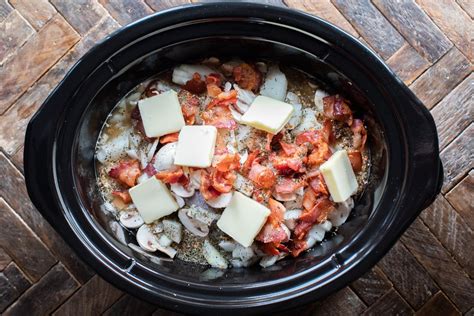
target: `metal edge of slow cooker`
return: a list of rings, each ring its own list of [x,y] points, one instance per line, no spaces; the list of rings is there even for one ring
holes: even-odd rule
[[[351,275],[353,276],[359,274],[367,269],[367,266],[369,266],[373,264],[379,258],[375,259],[370,260],[373,262],[369,263],[366,262],[363,266],[363,268],[361,264],[357,265],[360,271],[358,271],[354,274]],[[206,6],[199,5],[196,7],[201,7],[201,9],[205,11],[208,10],[215,9],[216,7],[220,7],[221,11],[223,10],[223,6],[210,5]],[[247,8],[247,10],[255,10],[263,8],[261,7],[263,6],[247,5],[242,5],[244,6],[239,5],[239,8],[243,8],[241,7]],[[341,287],[348,282],[346,281],[352,278],[346,274],[346,279],[344,282],[339,282],[339,284],[338,286],[334,286],[330,291],[335,290],[337,287]],[[151,19],[152,18],[148,18],[142,21],[139,21],[130,26],[125,28],[126,29],[131,28],[142,25],[142,23],[145,23],[147,19]],[[25,155],[27,159],[24,161],[28,161],[29,159],[29,155],[30,151],[26,148],[25,149]],[[282,9],[279,9],[273,8],[270,10],[274,10],[279,12],[277,13],[285,13],[286,15],[286,11],[282,12]],[[390,245],[391,244],[387,244],[382,248],[385,248],[383,252],[384,252],[389,249]],[[313,23],[315,22],[315,20],[312,16],[310,21],[306,21],[309,23]],[[170,11],[175,13],[177,12],[182,9],[175,9]],[[405,229],[402,225],[399,229],[399,231],[403,231]],[[370,55],[373,53],[371,53],[367,51],[365,53]],[[294,18],[301,18],[301,16],[299,14],[298,16]],[[341,275],[339,275],[339,281],[341,281]],[[406,97],[409,98],[413,96],[407,95]],[[238,14],[245,15],[243,11],[242,13],[240,13]],[[162,12],[157,15],[162,16]],[[114,284],[116,280],[111,280]],[[182,14],[185,15],[185,13],[183,10]],[[282,17],[282,21],[286,19]],[[115,34],[114,34],[110,36],[113,37],[114,37]],[[29,184],[29,192],[30,190],[31,184],[30,186]],[[411,223],[411,219],[407,221]],[[329,292],[328,290],[327,293],[323,293],[321,294],[326,294]],[[416,213],[415,216],[419,212],[413,212]],[[226,6],[229,6],[229,4],[226,4]],[[294,14],[293,11],[291,14],[295,15]],[[270,15],[273,13],[267,13]],[[389,74],[393,76],[393,74],[389,73]],[[417,103],[416,100],[415,98],[415,103]],[[189,8],[185,8],[188,10],[189,10]],[[396,240],[396,238],[392,238],[395,240]],[[338,29],[337,32],[340,32]],[[97,47],[96,49],[96,53],[97,51]],[[87,56],[83,58],[85,59]],[[402,85],[402,89],[403,91],[403,87]],[[49,100],[46,102],[45,102],[46,104]],[[170,306],[168,307],[172,307],[174,306]],[[393,243],[394,241],[390,242]],[[320,21],[319,21],[320,23],[322,22]],[[358,48],[361,49],[361,47]],[[25,172],[27,172],[26,169]],[[275,13],[274,11],[273,14]],[[370,56],[373,57],[375,56]]]

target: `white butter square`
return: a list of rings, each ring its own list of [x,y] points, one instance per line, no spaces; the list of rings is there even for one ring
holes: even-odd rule
[[[174,159],[174,165],[196,167],[203,168],[211,166],[211,163],[214,155],[216,139],[217,139],[217,127],[203,125],[201,126],[184,126],[180,131]]]
[[[149,224],[176,211],[179,207],[177,203],[164,183],[154,177],[152,177],[128,190],[132,199],[132,200],[145,223]]]
[[[253,242],[255,238],[265,223],[271,211],[266,207],[241,193],[236,191],[233,196],[228,206],[224,210],[220,218],[217,223],[218,228],[245,247],[249,247]]]
[[[138,103],[140,114],[143,122],[145,133],[147,137],[158,137],[167,134],[177,132],[185,125],[185,123],[176,91],[170,90],[155,96],[141,100]]]
[[[272,134],[276,134],[280,132],[284,126],[289,120],[294,110],[293,106],[287,103],[264,96],[257,96],[254,100],[247,111],[244,114],[241,119],[242,123],[267,132]]]
[[[320,166],[320,170],[323,176],[329,191],[334,202],[342,202],[346,200],[358,190],[358,183],[351,164],[346,150],[339,150],[332,155],[329,159]]]

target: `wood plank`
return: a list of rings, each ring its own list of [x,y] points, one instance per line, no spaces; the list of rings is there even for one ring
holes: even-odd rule
[[[438,291],[438,287],[427,272],[406,248],[401,242],[397,242],[393,247],[378,264],[397,290],[402,295],[404,299],[408,301],[413,308],[418,309],[432,296]]]
[[[354,28],[339,11],[329,0],[312,1],[310,0],[285,0],[285,3],[291,8],[298,9],[317,16],[328,21],[332,23],[354,36],[358,38],[358,33]]]
[[[351,287],[354,291],[367,305],[371,305],[377,301],[381,297],[389,291],[392,287],[392,285],[380,268],[375,267],[352,283]]]
[[[13,10],[13,9],[7,0],[0,0],[0,22],[2,22]]]
[[[154,316],[184,316],[184,314],[179,313],[172,311],[167,310],[165,309],[159,308],[151,315]],[[275,316],[277,316],[276,314]]]
[[[440,102],[431,110],[431,114],[432,114],[436,124],[438,133],[440,150],[444,149],[448,144],[474,120],[474,74],[471,74],[453,90]]]
[[[18,267],[15,263],[12,262],[7,266],[3,272],[3,274],[8,280],[11,286],[13,286],[20,294],[22,293],[30,287],[31,283],[24,274]]]
[[[423,211],[420,216],[430,230],[470,276],[474,278],[474,262],[472,259],[474,252],[474,233],[472,230],[442,195],[439,195],[431,206]]]
[[[107,11],[100,5],[94,0],[72,1],[54,0],[50,0],[51,4],[56,8],[67,21],[76,31],[82,35],[84,35],[97,24],[103,17],[107,16]]]
[[[0,247],[6,249],[15,262],[19,264],[31,280],[36,281],[40,279],[56,262],[56,260],[46,247],[34,234],[29,228],[5,201],[3,198],[0,198],[0,225],[2,228],[0,231]],[[26,247],[21,245],[28,245]]]
[[[12,157],[11,155],[11,160],[15,165],[20,172],[24,173],[23,167],[23,163],[24,147],[22,146]]]
[[[474,199],[472,198],[474,195],[474,170],[471,170],[467,176],[455,186],[452,190],[448,192],[445,196],[450,203],[456,210],[464,219],[469,226],[474,230]]]
[[[346,287],[341,290],[331,295],[322,301],[314,304],[314,308],[312,312],[313,315],[317,315],[326,316],[324,315],[338,316],[357,315],[362,313],[366,308],[366,306],[363,302],[349,287]]]
[[[410,88],[424,104],[429,110],[454,88],[460,82],[467,76],[470,74],[471,65],[464,55],[457,50],[457,48],[453,48],[434,65],[413,82]]]
[[[400,49],[404,45],[405,41],[398,31],[394,28],[380,12],[371,2],[370,0],[364,0],[360,1],[356,0],[332,0],[333,4],[338,8],[345,17],[357,31],[377,52],[382,58],[387,59]]]
[[[163,10],[168,8],[185,4],[188,4],[192,1],[188,0],[145,0],[145,1],[153,10],[158,11]]]
[[[400,295],[396,291],[392,289],[366,310],[362,315],[367,316],[390,315],[413,315],[414,311]]]
[[[116,21],[122,25],[125,25],[153,13],[152,9],[142,1],[138,0],[99,0],[99,3],[103,5],[108,12]]]
[[[261,3],[278,6],[285,6],[285,4],[283,0],[261,0],[257,1],[253,0],[241,0],[241,2],[254,2]],[[189,2],[198,3],[207,3],[218,2],[222,2],[222,0],[192,0]],[[156,1],[158,0],[154,0]]]
[[[474,167],[474,149],[472,145],[472,140],[474,136],[474,124],[471,123],[458,137],[441,152],[440,156],[443,163],[444,171],[444,182],[441,190],[443,194],[447,192]]]
[[[14,300],[20,296],[20,294],[16,289],[15,287],[11,286],[10,282],[8,280],[3,274],[4,273],[0,273],[0,313],[8,307]]]
[[[8,107],[17,99],[42,75],[76,42],[80,39],[78,36],[66,21],[61,16],[57,15],[37,33],[21,48],[17,52],[10,61],[0,68],[0,82],[2,82],[2,88],[0,91],[0,114],[3,114]]]
[[[426,59],[432,63],[436,61],[448,51],[452,44],[448,39],[420,8],[413,0],[400,1],[393,1],[373,0],[374,3],[385,16],[397,29],[414,48]]]
[[[5,269],[4,273],[0,273],[0,313],[4,310],[16,299],[28,288],[31,284],[24,275],[13,262]]]
[[[12,261],[10,257],[5,251],[3,248],[0,248],[0,271],[3,271],[8,264]]]
[[[59,262],[47,274],[31,287],[12,305],[4,312],[3,316],[18,315],[30,315],[33,311],[35,315],[47,315],[55,309],[77,289],[78,284],[70,274],[65,269]]]
[[[117,300],[123,293],[99,277],[95,276],[85,284],[59,308],[52,315],[85,315],[100,314],[103,312]]]
[[[6,112],[0,121],[0,146],[11,156],[22,146],[27,125],[32,115],[34,114],[57,84],[64,76],[76,61],[90,48],[98,41],[118,28],[119,24],[109,17],[104,19],[75,45],[72,49],[39,80]]]
[[[125,316],[130,315],[128,316],[141,315],[152,315],[155,310],[156,310],[156,306],[153,305],[127,294],[125,294],[115,303],[108,309],[104,312],[103,316],[113,316],[118,315]]]
[[[409,85],[417,78],[430,66],[429,62],[422,57],[413,47],[406,42],[398,51],[387,60],[387,63],[394,72],[403,80],[405,84]]]
[[[458,48],[464,54],[472,61],[474,58],[474,23],[467,13],[458,5],[453,0],[417,0],[417,2],[421,7],[431,18],[443,32]]]
[[[4,21],[0,23],[0,64],[4,63],[6,59],[16,52],[17,49],[22,46],[35,31],[30,25],[17,11],[13,11],[8,15]]]
[[[452,316],[461,315],[461,314],[445,295],[440,291],[434,296],[419,310],[416,313],[417,316],[428,316],[435,315]]]
[[[433,235],[420,219],[416,219],[402,237],[402,241],[411,252],[417,259],[427,270],[447,296],[454,302],[461,312],[465,312],[472,307],[472,302],[474,302],[474,280],[470,279],[463,269],[453,259],[448,252]]]
[[[61,260],[80,282],[83,283],[90,279],[94,274],[90,268],[84,264],[80,258],[69,248],[63,240],[34,207],[29,198],[26,189],[23,175],[18,171],[4,155],[0,152],[0,174],[5,175],[5,180],[0,182],[0,194],[15,211],[47,246],[59,260]]]
[[[55,8],[46,0],[37,0],[33,1],[27,0],[10,0],[10,4],[17,10],[21,13],[24,18],[37,30],[41,29],[55,14],[56,12]]]
[[[471,0],[456,0],[456,1],[469,16],[474,19],[474,2]]]

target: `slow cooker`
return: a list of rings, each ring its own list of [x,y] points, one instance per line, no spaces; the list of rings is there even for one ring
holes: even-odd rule
[[[41,213],[81,257],[105,279],[119,288],[137,297],[170,309],[186,313],[258,313],[288,309],[320,299],[345,286],[360,276],[380,260],[423,209],[431,203],[439,192],[443,176],[434,121],[424,106],[382,60],[352,36],[322,19],[290,9],[250,3],[212,3],[190,5],[159,12],[122,28],[104,39],[79,60],[51,94],[29,123],[26,134],[24,159],[27,188],[32,201]],[[306,72],[331,90],[340,92],[354,103],[365,116],[370,135],[369,144],[373,160],[371,185],[359,198],[348,222],[341,227],[337,235],[296,259],[290,258],[280,261],[270,269],[259,268],[218,270],[148,254],[127,246],[127,232],[119,232],[100,208],[103,202],[96,185],[94,151],[101,127],[112,108],[131,89],[151,76],[177,64],[211,56],[233,56],[277,60]]]

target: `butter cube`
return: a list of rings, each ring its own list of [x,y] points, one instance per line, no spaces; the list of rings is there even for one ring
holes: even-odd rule
[[[213,126],[201,125],[203,126],[184,126],[180,131],[174,159],[174,165],[196,167],[203,168],[211,166],[211,164],[214,154],[217,135],[217,129]]]
[[[243,246],[248,247],[253,243],[254,239],[265,223],[271,211],[266,207],[241,193],[236,191],[233,196],[228,206],[224,210],[220,218],[217,223],[218,228],[231,237]]]
[[[254,100],[247,111],[244,114],[241,119],[242,123],[267,132],[272,134],[276,134],[280,132],[284,126],[290,119],[294,109],[294,107],[287,103],[264,96],[257,96]]]
[[[145,133],[147,137],[158,137],[167,134],[177,132],[185,125],[185,123],[176,91],[170,90],[155,96],[141,100],[138,103],[140,114],[143,122]]]
[[[323,176],[329,191],[334,202],[342,202],[346,200],[358,190],[358,183],[350,162],[348,155],[346,150],[339,150],[332,155],[327,161],[320,166],[320,170]]]
[[[177,203],[164,183],[152,176],[151,178],[129,189],[132,200],[145,223],[149,224],[156,220],[175,212],[179,207]]]

